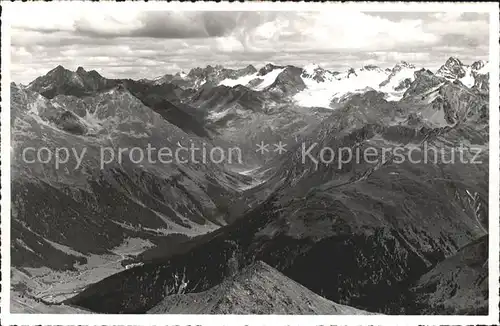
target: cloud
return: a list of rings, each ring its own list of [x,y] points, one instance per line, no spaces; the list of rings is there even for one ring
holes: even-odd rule
[[[151,78],[180,69],[188,70],[196,66],[220,64],[239,68],[248,64],[261,65],[267,63],[303,65],[312,62],[320,64],[326,68],[337,69],[371,63],[389,67],[402,60],[429,67],[439,67],[449,56],[454,55],[466,62],[488,58],[489,15],[483,13],[353,12],[303,12],[271,11],[267,12],[201,11],[112,11],[105,9],[96,11],[94,7],[64,6],[54,5],[27,10],[12,18],[11,41],[12,76],[15,81],[28,82],[59,64],[71,69],[81,66],[99,71],[109,77]]]
[[[79,18],[74,24],[74,29],[75,33],[89,36],[109,38],[118,37],[138,37],[168,39],[195,38],[202,38],[222,36],[226,35],[232,31],[236,26],[236,22],[240,13],[222,12],[172,12],[150,11],[140,13],[136,16],[123,18],[110,15],[103,16],[99,15]]]

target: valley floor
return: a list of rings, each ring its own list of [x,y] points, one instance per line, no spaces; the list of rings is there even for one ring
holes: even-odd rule
[[[134,238],[128,240],[123,244],[113,250],[113,254],[107,255],[91,255],[85,256],[87,259],[87,264],[81,265],[75,265],[76,270],[72,271],[57,271],[45,267],[41,268],[11,268],[11,282],[12,286],[11,295],[11,311],[17,313],[41,313],[39,312],[68,313],[74,309],[81,310],[62,305],[50,306],[42,302],[58,304],[65,300],[74,296],[83,290],[90,284],[95,283],[111,275],[124,270],[126,268],[122,265],[122,261],[138,255],[152,246],[151,242],[140,239]]]

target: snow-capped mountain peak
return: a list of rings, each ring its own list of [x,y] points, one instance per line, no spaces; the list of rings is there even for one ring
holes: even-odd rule
[[[263,76],[268,74],[270,72],[277,69],[283,68],[283,66],[281,66],[275,65],[271,63],[267,63],[266,65],[259,70],[257,75],[259,76]]]
[[[466,86],[470,88],[474,86],[479,75],[484,75],[488,73],[488,62],[481,60],[477,61],[473,63],[469,66],[464,64],[458,59],[454,57],[450,57],[443,66],[440,67],[436,73],[436,76],[443,77],[446,79],[451,81],[458,80]]]
[[[319,65],[314,63],[309,63],[311,64],[308,64],[303,67],[304,73],[306,73],[310,75],[314,74],[317,70],[324,70]]]
[[[250,65],[240,70],[238,74],[229,75],[228,77],[220,81],[218,85],[230,86],[231,87],[238,85],[248,86],[250,88],[256,90],[262,90],[274,83],[279,74],[285,70],[285,67],[281,66],[277,66],[273,64],[269,63],[257,71],[257,70],[254,66]]]
[[[466,76],[466,72],[467,66],[463,65],[463,63],[458,59],[454,57],[450,57],[443,66],[440,67],[436,73],[436,75],[449,79],[453,80],[456,79],[460,79]]]
[[[449,67],[458,66],[463,66],[463,64],[458,58],[451,56],[453,57],[448,58],[445,64],[445,66]]]
[[[314,64],[309,64],[305,65],[302,69],[303,71],[301,77],[304,79],[311,79],[319,83],[324,82],[328,82],[333,81],[338,73],[325,69],[322,67],[318,65],[313,63]]]
[[[375,65],[366,65],[358,69],[350,68],[343,72],[336,74],[313,65],[309,65],[304,68],[304,72],[302,76],[307,88],[293,97],[299,105],[313,107],[318,106],[325,107],[329,107],[333,104],[343,101],[349,94],[362,93],[368,89],[380,91],[387,94],[387,100],[399,100],[414,79],[415,65],[404,61],[400,61],[391,69],[383,69]],[[314,74],[310,74],[313,70]],[[319,74],[322,78],[318,78]]]
[[[52,76],[66,72],[69,72],[69,70],[65,68],[61,65],[58,65],[53,69],[48,72],[47,75],[51,75]]]
[[[394,66],[390,71],[390,73],[384,81],[379,84],[380,90],[381,91],[389,94],[388,98],[392,100],[397,100],[401,98],[405,91],[409,86],[414,79],[414,74],[417,69],[414,65],[404,61],[401,61]]]
[[[484,68],[487,64],[488,62],[484,60],[477,60],[479,61],[475,61],[471,66],[472,70],[479,71]]]

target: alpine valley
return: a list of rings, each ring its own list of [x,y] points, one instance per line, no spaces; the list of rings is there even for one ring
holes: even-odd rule
[[[219,65],[145,79],[108,79],[95,71],[79,67],[75,72],[58,66],[27,85],[11,83],[11,307],[13,312],[49,312],[49,313],[214,313],[214,314],[488,314],[489,67],[483,60],[465,66],[458,58],[450,58],[436,72],[402,61],[387,69],[371,65],[334,72],[313,64],[305,66],[267,64],[231,69]],[[203,159],[203,150],[189,159],[168,163],[143,159],[139,164],[129,154],[132,148],[240,148],[242,161],[217,163]],[[348,160],[323,162],[313,159],[324,156],[322,148],[357,150],[376,149],[378,160]],[[65,162],[58,167],[34,149],[47,148],[46,153],[61,153],[60,148],[68,148]],[[109,154],[128,149],[122,157],[102,164],[102,149],[107,147]],[[399,148],[399,155],[382,156],[384,149]],[[261,142],[269,145],[267,152],[257,150]],[[310,150],[304,160],[304,143]],[[284,151],[274,149],[279,142]]]

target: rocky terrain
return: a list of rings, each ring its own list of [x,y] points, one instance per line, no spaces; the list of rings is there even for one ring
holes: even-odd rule
[[[266,65],[259,69],[253,66],[237,69],[210,66],[152,80],[130,80],[108,79],[80,68],[74,73],[59,66],[26,86],[12,84],[13,198],[12,262],[15,269],[33,276],[41,268],[77,272],[96,256],[124,267],[80,286],[73,295],[66,296],[64,304],[104,313],[205,313],[350,314],[354,313],[415,314],[487,314],[487,270],[484,266],[488,219],[488,64],[479,61],[468,66],[451,57],[436,73],[403,61],[388,69],[368,65],[338,73],[311,64],[305,67]],[[173,147],[194,142],[198,147],[239,146],[245,159],[241,164],[147,163],[135,164],[127,155],[122,162],[114,161],[99,169],[99,147]],[[24,163],[20,158],[23,148],[30,147],[70,147],[80,154],[84,146],[88,151],[81,162],[73,156],[58,170],[51,164]],[[285,153],[256,154],[256,143],[285,143]],[[348,158],[348,154],[374,150],[376,160]],[[22,277],[13,291],[34,294]],[[123,250],[132,238],[137,246],[134,250]]]
[[[420,278],[412,290],[416,297],[416,301],[421,305],[424,312],[431,312],[443,314],[486,314],[488,310],[488,241],[487,237],[483,237],[463,247],[458,252],[439,263],[431,270]]]
[[[204,292],[187,294],[174,294],[167,297],[155,307],[147,313],[158,314],[168,313],[179,314],[187,313],[210,314],[290,314],[296,315],[311,314],[318,314],[323,315],[334,314],[358,315],[367,313],[363,311],[334,303],[312,292],[303,286],[289,279],[265,263],[258,261],[228,278],[222,283]]]

